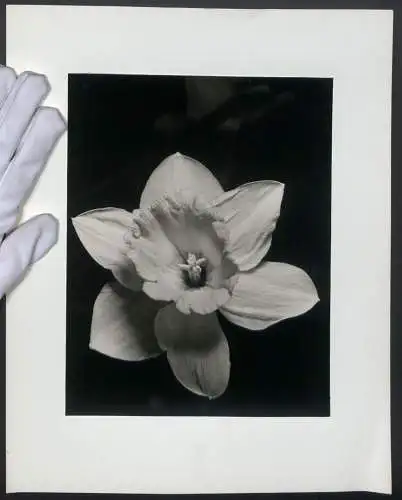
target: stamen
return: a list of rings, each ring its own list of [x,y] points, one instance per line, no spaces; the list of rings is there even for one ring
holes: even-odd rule
[[[196,288],[204,286],[206,279],[206,267],[207,259],[203,257],[197,259],[197,256],[193,253],[188,253],[187,258],[185,264],[178,264],[179,268],[184,272],[184,278],[187,285],[192,288]]]

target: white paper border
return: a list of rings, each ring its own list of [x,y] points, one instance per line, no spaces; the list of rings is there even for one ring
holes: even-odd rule
[[[334,77],[331,308],[331,418],[256,418],[64,417],[65,382],[66,136],[60,143],[26,209],[25,216],[45,211],[54,213],[61,221],[60,242],[45,260],[41,261],[9,300],[7,310],[7,491],[111,492],[128,493],[216,493],[368,490],[390,493],[389,367],[390,257],[390,150],[392,11],[293,10],[239,11],[99,7],[7,6],[7,63],[19,71],[30,69],[47,74],[53,89],[47,104],[57,106],[67,115],[67,73],[138,73],[161,74]]]

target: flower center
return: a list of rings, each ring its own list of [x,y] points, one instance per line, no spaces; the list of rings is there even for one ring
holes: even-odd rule
[[[193,253],[188,253],[187,258],[185,264],[178,264],[183,273],[184,280],[185,284],[191,288],[198,288],[204,286],[206,281],[206,267],[207,259],[203,257],[196,258],[198,257]]]

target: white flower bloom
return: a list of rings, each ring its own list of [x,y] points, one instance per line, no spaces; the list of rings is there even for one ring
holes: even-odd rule
[[[284,188],[283,184],[273,181],[250,182],[226,193],[208,169],[195,160],[176,153],[163,161],[150,176],[142,194],[139,208],[131,213],[121,209],[109,208],[89,211],[74,218],[73,223],[81,242],[95,261],[113,273],[117,282],[104,285],[94,305],[90,347],[106,355],[124,360],[137,361],[155,356],[165,351],[175,377],[190,391],[213,399],[225,392],[230,376],[230,357],[228,344],[215,313],[219,310],[230,322],[250,330],[262,330],[279,321],[305,313],[317,303],[318,297],[314,284],[303,270],[287,264],[261,261],[269,249],[280,211]]]

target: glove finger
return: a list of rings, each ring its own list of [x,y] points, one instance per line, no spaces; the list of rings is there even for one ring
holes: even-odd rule
[[[15,73],[13,69],[5,66],[0,66],[0,107],[2,106],[6,99],[11,89],[17,78]]]
[[[10,292],[13,287],[20,282],[32,264],[43,257],[57,241],[58,235],[58,222],[54,217],[48,214],[42,214],[31,219],[17,228],[9,235],[4,240],[0,248],[0,297]]]
[[[54,108],[43,107],[36,112],[22,139],[18,149],[6,172],[0,182],[0,234],[6,233],[14,227],[17,221],[19,209],[32,190],[36,181],[44,167],[48,158],[60,137],[66,128],[66,124],[59,111]]]
[[[3,175],[10,161],[15,152],[26,129],[33,115],[50,90],[48,82],[45,76],[29,72],[23,72],[17,79],[0,110],[0,177]]]

